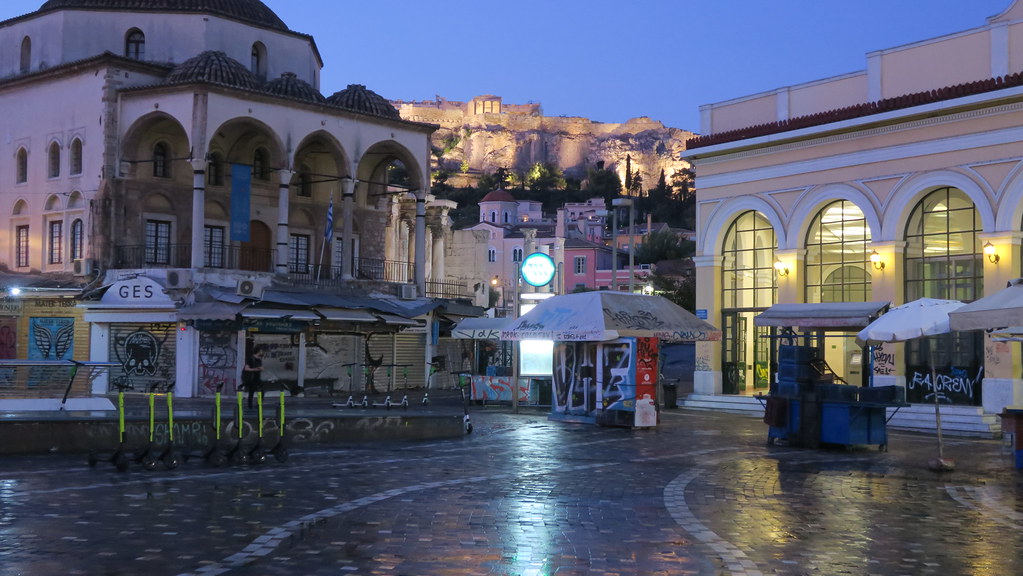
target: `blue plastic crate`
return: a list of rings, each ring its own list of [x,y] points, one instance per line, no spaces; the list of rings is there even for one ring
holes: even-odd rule
[[[803,364],[811,362],[818,358],[818,348],[807,346],[785,345],[780,345],[778,351],[778,357],[779,363],[790,363]]]

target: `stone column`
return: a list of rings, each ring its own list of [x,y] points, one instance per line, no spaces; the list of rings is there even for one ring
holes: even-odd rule
[[[353,277],[353,241],[354,194],[357,181],[351,178],[344,178],[342,181],[342,192],[343,196],[342,207],[343,212],[342,247],[342,276],[343,280],[351,280]]]
[[[193,202],[191,218],[191,249],[190,266],[194,269],[202,268],[205,264],[204,260],[205,194],[206,160],[202,159],[192,159],[191,163],[193,171]]]
[[[280,180],[279,189],[278,223],[276,245],[276,263],[275,270],[277,274],[287,274],[289,270],[289,188],[291,179],[294,173],[289,169],[282,169],[277,172]]]
[[[425,215],[426,193],[425,188],[415,191],[416,199],[415,249],[414,250],[415,266],[414,275],[419,295],[425,294],[425,264],[426,242],[426,228]]]

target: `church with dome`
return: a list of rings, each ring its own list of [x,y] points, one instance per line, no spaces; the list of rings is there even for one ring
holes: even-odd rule
[[[430,359],[441,353],[437,324],[477,313],[486,279],[473,277],[487,254],[471,232],[452,232],[448,212],[455,205],[430,195],[429,152],[434,125],[403,120],[387,99],[358,83],[330,95],[320,92],[323,58],[312,36],[294,31],[260,0],[48,0],[35,11],[0,23],[0,106],[3,110],[0,167],[0,263],[3,297],[0,330],[13,336],[0,343],[0,358],[34,361],[87,360],[112,364],[109,372],[74,390],[74,395],[107,393],[116,379],[131,380],[137,389],[173,382],[178,395],[199,396],[236,387],[247,345],[267,347],[267,371],[291,390],[338,385],[344,364],[359,364],[384,355],[387,363],[412,365],[408,385],[423,384]]]

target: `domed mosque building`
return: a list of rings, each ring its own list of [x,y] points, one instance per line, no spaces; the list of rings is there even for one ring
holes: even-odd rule
[[[461,233],[451,232],[448,211],[455,205],[429,195],[429,139],[436,126],[402,120],[386,99],[357,83],[327,97],[320,90],[323,59],[312,36],[294,31],[259,0],[49,0],[33,12],[0,23],[0,103],[4,140],[0,145],[0,214],[9,233],[0,237],[3,289],[22,287],[19,298],[8,298],[0,315],[0,328],[17,335],[0,357],[29,360],[86,360],[113,363],[108,373],[72,391],[72,397],[107,393],[118,379],[134,381],[136,388],[173,382],[178,395],[201,396],[236,387],[247,345],[267,345],[267,371],[286,387],[336,386],[344,363],[361,363],[386,351],[387,363],[412,365],[408,386],[423,385],[428,361],[438,353],[431,325],[457,313],[472,314],[473,287],[487,282],[472,277],[475,256],[459,247]],[[457,250],[460,256],[445,267],[446,254]]]

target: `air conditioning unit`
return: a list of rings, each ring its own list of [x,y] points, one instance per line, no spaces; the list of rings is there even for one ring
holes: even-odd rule
[[[254,299],[262,299],[263,293],[267,286],[266,285],[265,281],[257,280],[239,280],[236,289],[236,295]]]
[[[186,289],[191,287],[193,279],[191,270],[171,270],[167,272],[167,287],[173,289]]]
[[[75,259],[73,262],[73,273],[77,276],[90,276],[93,274],[94,264],[94,260],[87,258],[85,259]]]
[[[399,290],[398,294],[400,299],[405,300],[410,300],[415,299],[418,295],[417,286],[413,284],[403,284],[399,286]]]

